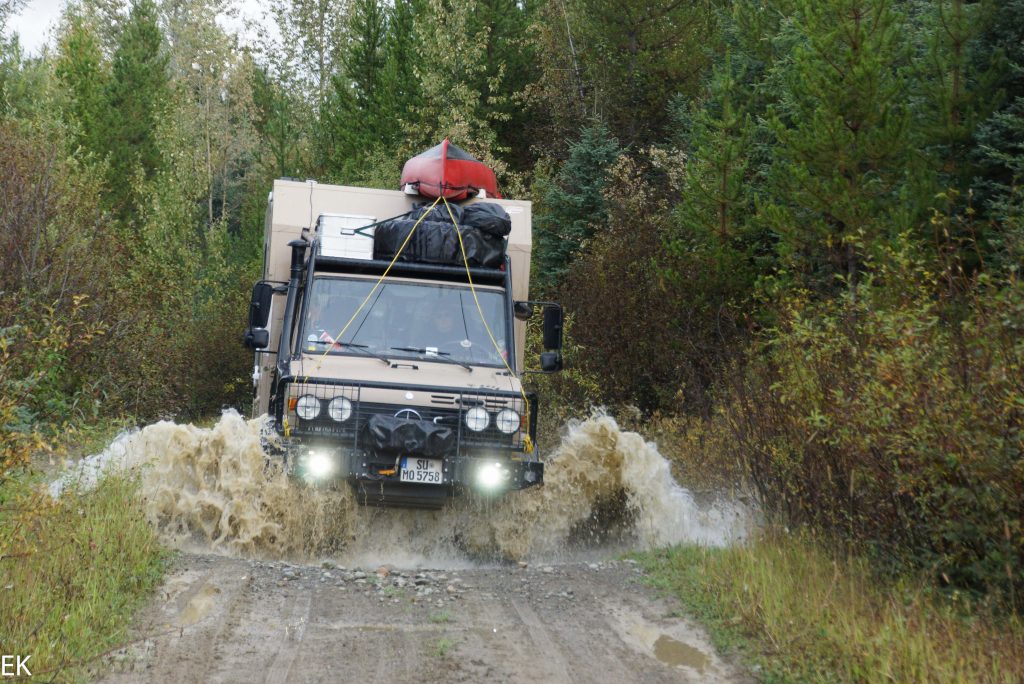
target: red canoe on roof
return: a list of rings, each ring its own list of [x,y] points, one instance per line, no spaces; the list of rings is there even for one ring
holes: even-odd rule
[[[485,191],[487,197],[501,198],[494,172],[483,163],[462,149],[452,143],[446,138],[442,143],[410,159],[405,163],[401,177],[401,185],[403,189],[410,185],[423,196],[435,198],[441,196],[453,200],[461,200],[478,194],[480,190]]]

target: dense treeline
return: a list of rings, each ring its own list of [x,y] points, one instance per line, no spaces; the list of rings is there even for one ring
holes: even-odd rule
[[[584,411],[586,402],[636,406],[644,415],[686,416],[687,441],[704,462],[739,465],[769,512],[874,550],[880,563],[926,567],[939,582],[1019,600],[1024,586],[1024,460],[1022,450],[1024,296],[1019,280],[1024,244],[1024,0],[771,0],[641,1],[278,0],[272,11],[278,30],[245,48],[215,22],[225,0],[133,1],[82,0],[67,7],[52,51],[28,58],[8,35],[0,53],[0,389],[4,459],[31,440],[34,426],[116,415],[194,415],[246,400],[249,358],[237,347],[247,293],[259,266],[263,206],[271,178],[287,175],[392,188],[404,159],[447,136],[494,166],[506,194],[536,202],[536,287],[564,301],[571,315],[571,371],[550,383],[548,397]],[[0,27],[15,6],[0,0]]]

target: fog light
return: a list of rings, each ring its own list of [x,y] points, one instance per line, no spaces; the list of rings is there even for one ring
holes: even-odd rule
[[[475,407],[468,410],[465,415],[464,420],[467,428],[474,432],[478,432],[482,431],[488,427],[490,421],[490,417],[487,411],[480,407]]]
[[[329,402],[328,407],[328,412],[331,418],[337,422],[345,422],[352,414],[352,404],[346,397],[336,397]]]
[[[508,475],[500,463],[487,463],[477,468],[476,477],[478,485],[484,489],[492,490],[503,484]]]
[[[512,434],[519,430],[521,422],[520,415],[515,411],[511,409],[504,409],[497,414],[495,421],[497,427],[503,434]]]
[[[310,452],[306,459],[306,474],[313,479],[324,479],[333,473],[335,464],[333,460],[328,454],[321,452]]]
[[[319,414],[321,409],[320,400],[311,395],[304,395],[299,397],[296,403],[296,412],[299,418],[306,420],[314,420]]]

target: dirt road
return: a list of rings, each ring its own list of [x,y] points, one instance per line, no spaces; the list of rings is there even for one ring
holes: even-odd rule
[[[255,561],[209,555],[183,554],[150,606],[140,616],[134,629],[138,642],[111,657],[110,670],[101,682],[531,682],[730,682],[747,680],[715,655],[704,634],[676,613],[677,607],[643,585],[640,570],[629,561],[580,562],[560,565],[468,567],[454,569],[346,568],[327,563],[318,566]]]

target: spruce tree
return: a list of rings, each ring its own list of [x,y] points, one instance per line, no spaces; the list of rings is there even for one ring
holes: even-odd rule
[[[917,77],[920,93],[914,120],[924,141],[924,147],[933,159],[931,163],[937,192],[954,190],[964,205],[968,200],[968,193],[978,171],[972,152],[977,143],[976,132],[979,122],[988,117],[1000,102],[997,84],[1002,61],[989,54],[987,59],[979,59],[979,50],[985,50],[980,40],[992,19],[992,3],[987,0],[969,3],[964,0],[937,0],[922,4],[917,10],[921,48]]]
[[[415,57],[415,23],[418,17],[423,20],[423,0],[394,0],[390,4],[387,36],[385,42],[385,52],[386,56],[384,82],[388,84],[387,96],[393,118],[406,116],[420,96],[420,92],[414,69]],[[400,135],[400,131],[393,131],[396,140]]]
[[[504,156],[518,171],[528,168],[532,159],[532,113],[524,106],[526,90],[539,78],[536,49],[528,34],[530,25],[536,13],[533,2],[520,2],[516,0],[480,0],[477,11],[472,17],[471,34],[486,35],[487,41],[483,55],[484,65],[473,88],[480,92],[484,101],[492,103],[492,124],[500,147],[506,151]]]
[[[334,179],[346,183],[360,182],[366,170],[370,150],[384,143],[389,118],[392,113],[385,70],[387,58],[386,47],[388,27],[386,6],[378,0],[356,0],[351,4],[345,41],[340,53],[340,68],[332,78],[329,104],[324,114],[324,127],[331,151],[325,162]],[[390,122],[393,128],[398,128],[397,122]]]
[[[260,138],[260,143],[255,154],[270,175],[276,177],[296,177],[304,175],[308,166],[304,154],[305,140],[302,122],[302,108],[300,98],[294,93],[288,92],[285,84],[268,73],[266,67],[254,66],[252,80],[254,115],[254,126]],[[265,195],[260,192],[261,212]]]
[[[1005,218],[1008,213],[1018,215],[1024,199],[1021,188],[1024,184],[1024,0],[1007,0],[1000,4],[981,40],[983,47],[978,53],[978,59],[989,62],[1001,57],[1004,61],[1004,69],[997,84],[1003,95],[1000,107],[979,125],[979,145],[975,154],[981,168],[982,201],[988,213],[998,219]]]
[[[113,59],[111,83],[107,91],[109,106],[105,130],[109,155],[108,185],[110,206],[123,218],[127,218],[137,204],[135,181],[139,175],[146,180],[152,179],[161,165],[161,152],[157,142],[156,129],[169,97],[168,57],[157,18],[157,9],[152,0],[135,0],[122,30]]]
[[[404,128],[417,125],[416,109],[420,102],[420,90],[413,66],[416,60],[414,20],[422,10],[419,0],[401,0],[391,3],[380,0],[356,0],[350,8],[345,41],[339,53],[340,68],[333,78],[330,99],[324,118],[324,129],[331,151],[325,162],[333,179],[340,182],[393,187],[397,181],[401,157],[419,149],[405,145]]]
[[[379,86],[386,59],[385,46],[387,35],[387,18],[386,7],[377,0],[354,0],[350,8],[349,21],[345,45],[341,57],[341,73],[349,85],[353,96],[359,108],[367,111]]]
[[[561,284],[568,270],[581,253],[590,237],[609,221],[604,195],[607,170],[620,153],[619,145],[604,122],[595,121],[582,130],[579,140],[571,146],[569,156],[544,194],[535,223],[537,243],[536,262],[538,267],[535,276],[542,289],[550,290]]]
[[[686,187],[682,200],[681,215],[684,224],[694,232],[713,237],[720,242],[726,242],[734,237],[752,203],[747,191],[749,157],[754,125],[751,115],[745,110],[731,56],[727,55],[720,66],[716,68],[709,87],[709,99],[697,103],[696,112],[688,116],[680,113],[676,120],[686,128],[684,144],[687,152]]]
[[[906,101],[909,84],[904,18],[888,0],[800,0],[781,38],[792,46],[787,57],[776,62],[768,76],[779,90],[777,103],[771,106],[771,128],[778,141],[771,149],[770,201],[760,201],[760,216],[768,230],[776,232],[784,270],[799,282],[824,292],[835,288],[837,275],[846,280],[852,291],[866,258],[877,253],[891,237],[920,221],[922,208],[909,193],[914,132],[909,120]]]
[[[679,128],[680,145],[686,154],[686,169],[681,198],[675,208],[676,230],[668,240],[668,254],[664,271],[686,300],[697,306],[705,305],[717,309],[731,297],[747,295],[756,275],[752,262],[764,251],[764,238],[750,218],[754,211],[754,198],[758,188],[754,155],[757,128],[750,108],[751,93],[743,84],[745,74],[728,53],[715,68],[706,98],[688,107],[682,102],[676,103],[676,124]]]
[[[104,60],[100,39],[91,21],[76,11],[69,9],[64,18],[64,24],[58,38],[57,54],[54,71],[64,95],[63,118],[71,124],[74,143],[84,151],[102,157],[107,152],[105,124],[109,119],[107,92],[110,79],[109,64]]]
[[[672,98],[678,94],[695,95],[718,39],[715,23],[714,2],[680,2],[676,0],[642,0],[624,3],[619,0],[580,0],[570,6],[570,21],[575,30],[586,82],[586,96],[598,103],[600,115],[607,120],[612,131],[627,147],[648,145],[663,139],[669,124],[668,107]]]

